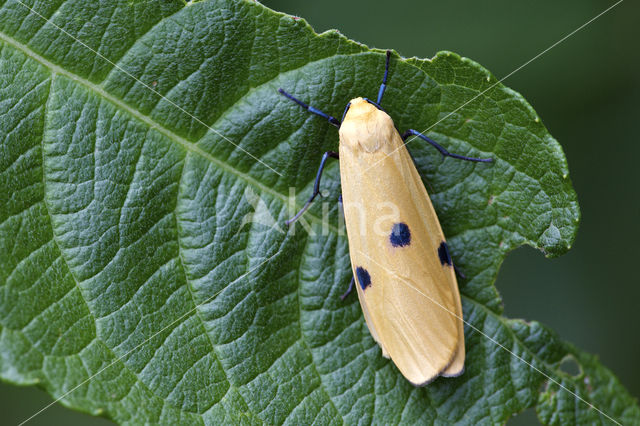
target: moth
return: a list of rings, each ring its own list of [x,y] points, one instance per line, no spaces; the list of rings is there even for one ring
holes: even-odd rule
[[[413,129],[407,130],[401,137],[390,116],[380,107],[388,80],[391,51],[387,51],[384,77],[375,102],[359,97],[348,102],[341,121],[299,100],[281,88],[279,92],[308,111],[327,120],[339,129],[339,152],[328,151],[323,155],[316,178],[313,193],[305,205],[287,224],[293,223],[307,210],[319,192],[322,173],[328,158],[339,158],[343,208],[353,274],[346,297],[355,285],[369,331],[382,350],[382,355],[391,359],[406,379],[416,386],[426,385],[439,376],[450,377],[460,376],[464,372],[465,350],[462,307],[453,262],[437,216],[424,185],[405,144],[407,137],[416,136],[432,145],[444,156],[474,162],[492,162],[492,158],[474,158],[451,153],[432,139]]]

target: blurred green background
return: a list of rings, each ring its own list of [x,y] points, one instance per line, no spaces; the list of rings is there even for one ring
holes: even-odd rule
[[[507,79],[504,83],[522,94],[530,102],[552,134],[563,145],[582,210],[582,221],[576,242],[569,253],[557,259],[545,259],[541,253],[529,248],[520,248],[507,256],[496,285],[503,296],[506,316],[540,321],[582,349],[599,356],[604,365],[611,369],[635,397],[640,396],[640,320],[640,278],[635,264],[640,236],[640,140],[637,126],[640,120],[640,2],[627,0]],[[498,0],[490,1],[458,0],[443,2],[408,0],[325,0],[316,2],[295,0],[263,0],[263,4],[273,9],[304,17],[318,33],[335,27],[348,37],[373,47],[394,49],[404,56],[432,57],[438,50],[450,50],[479,62],[498,78],[502,78],[616,2],[602,0],[526,1]],[[41,390],[0,384],[3,424],[16,424],[50,402],[51,398]],[[63,424],[104,425],[110,422],[54,406],[30,423],[34,425]],[[530,410],[509,421],[510,425],[537,424],[535,416]]]

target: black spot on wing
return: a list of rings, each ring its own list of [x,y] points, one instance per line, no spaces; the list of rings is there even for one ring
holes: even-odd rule
[[[403,247],[409,245],[411,241],[411,234],[409,228],[406,224],[401,222],[393,225],[390,236],[390,241],[393,247]]]
[[[367,287],[371,285],[371,279],[370,275],[367,270],[361,267],[357,267],[356,270],[356,274],[358,282],[364,291]]]
[[[446,242],[443,241],[440,245],[438,249],[438,255],[442,265],[446,264],[450,266],[452,265],[452,260]]]

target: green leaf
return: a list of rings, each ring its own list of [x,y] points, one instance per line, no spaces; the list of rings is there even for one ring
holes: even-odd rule
[[[467,350],[466,371],[459,379],[439,379],[425,388],[413,388],[382,355],[368,332],[356,298],[339,299],[351,277],[347,241],[340,229],[338,164],[331,164],[323,181],[332,202],[316,203],[303,219],[311,225],[308,233],[300,226],[286,232],[279,226],[291,213],[288,188],[297,188],[297,206],[309,195],[321,153],[337,147],[337,130],[276,93],[280,86],[338,118],[350,97],[376,95],[384,65],[384,55],[331,31],[317,36],[304,21],[274,12],[252,1],[76,1],[4,1],[0,8],[0,378],[16,384],[41,386],[69,407],[125,423],[398,423],[498,423],[533,405],[544,422],[558,424],[610,421],[573,393],[622,423],[640,422],[640,408],[609,370],[541,325],[503,318],[501,300],[493,284],[506,253],[523,244],[533,245],[552,257],[566,252],[574,239],[580,215],[563,152],[525,100],[473,61],[443,51],[430,60],[394,58],[384,105],[399,129],[429,129],[428,134],[453,152],[496,158],[492,166],[443,159],[427,145],[415,140],[407,144],[426,182],[457,264],[468,278],[461,281]],[[577,363],[578,374],[565,373],[563,362]]]

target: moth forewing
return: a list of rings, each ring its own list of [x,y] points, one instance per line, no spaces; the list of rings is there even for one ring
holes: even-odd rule
[[[465,352],[464,332],[463,315],[461,305],[460,295],[454,275],[453,282],[454,286],[452,289],[456,298],[456,304],[457,310],[454,312],[457,319],[459,336],[459,340],[455,357],[451,363],[441,374],[443,377],[456,377],[461,375],[464,371]]]
[[[365,100],[358,98],[353,100],[340,128],[340,149],[339,154],[344,212],[352,266],[366,322],[374,338],[380,345],[385,356],[389,356],[407,379],[417,385],[424,385],[439,375],[458,375],[464,366],[464,341],[461,304],[452,263],[443,262],[442,250],[444,238],[438,219],[415,166],[389,116]]]

